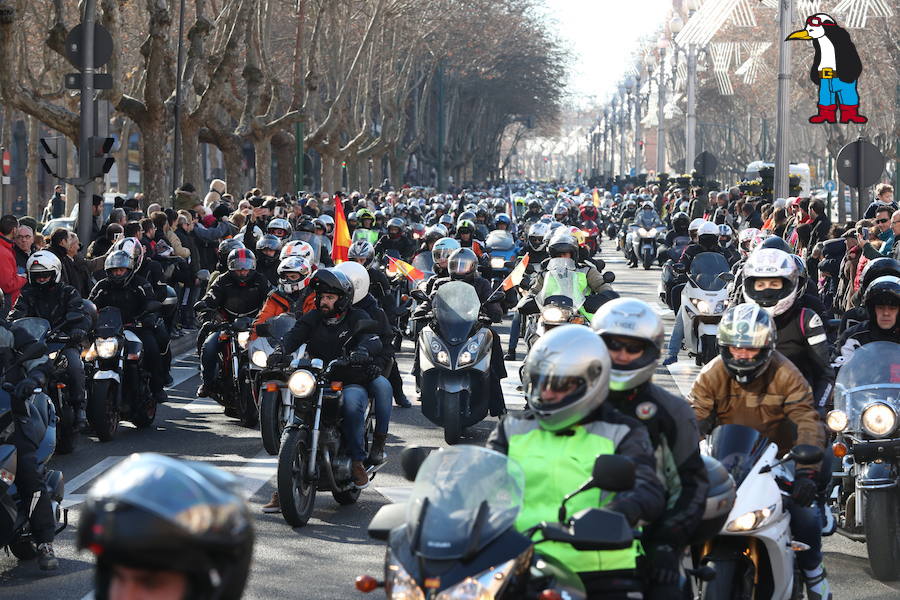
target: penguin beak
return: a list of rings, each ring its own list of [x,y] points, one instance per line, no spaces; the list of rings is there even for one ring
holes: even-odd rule
[[[787,37],[785,41],[792,40],[811,40],[813,39],[810,35],[805,29],[801,29],[792,33]]]

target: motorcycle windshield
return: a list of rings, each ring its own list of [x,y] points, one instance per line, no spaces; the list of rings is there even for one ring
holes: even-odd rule
[[[293,328],[296,322],[296,318],[292,315],[287,313],[283,313],[272,318],[267,321],[272,339],[282,340],[287,333]]]
[[[96,331],[98,337],[102,337],[112,335],[121,330],[123,325],[121,313],[117,307],[110,306],[102,308],[98,312]]]
[[[478,318],[481,304],[474,286],[461,281],[451,281],[439,286],[432,302],[434,316],[444,340],[455,346],[467,340],[472,329]]]
[[[37,341],[43,341],[45,337],[51,328],[50,323],[46,319],[34,317],[19,318],[9,326],[13,332],[22,331],[26,333],[28,337]]]
[[[513,525],[523,503],[525,479],[523,470],[517,463],[501,453],[477,446],[463,445],[431,452],[420,468],[406,508],[407,533],[414,552],[420,557],[435,560],[456,560],[474,555]]]
[[[423,251],[415,256],[412,262],[412,266],[426,274],[426,277],[432,275],[434,271],[434,262],[432,253],[429,251]]]
[[[834,408],[843,411],[848,415],[848,430],[855,432],[861,431],[860,419],[863,410],[874,402],[886,403],[900,413],[900,344],[886,341],[870,343],[859,347],[848,362],[841,367],[835,385]]]
[[[486,237],[486,245],[489,250],[494,251],[505,251],[512,250],[515,245],[515,241],[512,235],[508,231],[494,230]]]
[[[321,236],[312,232],[300,231],[292,233],[291,240],[299,240],[304,241],[310,244],[313,250],[313,255],[317,263],[321,255],[322,241]]]
[[[718,291],[725,287],[727,282],[717,276],[723,273],[730,272],[730,268],[723,255],[715,252],[705,252],[696,256],[692,261],[690,275],[700,288],[706,291]]]
[[[714,428],[709,437],[710,455],[718,460],[732,476],[737,486],[741,484],[771,442],[755,429],[743,425],[727,424]]]
[[[574,310],[578,310],[584,303],[585,297],[582,288],[578,281],[579,275],[573,259],[568,258],[553,258],[548,261],[542,288],[537,298],[540,306],[544,306],[546,298],[553,296],[565,296],[571,299]]]

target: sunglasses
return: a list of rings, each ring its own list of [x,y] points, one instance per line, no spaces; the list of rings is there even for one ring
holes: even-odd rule
[[[644,344],[640,342],[625,342],[612,338],[604,337],[604,341],[610,351],[618,351],[623,350],[630,354],[640,354],[644,349]]]
[[[880,224],[887,223],[888,221],[887,217],[882,219],[876,219],[875,223]]]

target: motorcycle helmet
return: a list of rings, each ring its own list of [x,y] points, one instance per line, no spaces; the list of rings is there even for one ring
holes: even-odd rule
[[[354,292],[353,295],[352,304],[356,304],[363,300],[369,293],[370,279],[368,271],[363,265],[356,262],[346,261],[334,267],[338,270],[344,273],[352,283]]]
[[[282,248],[280,255],[280,259],[282,260],[290,256],[300,256],[304,258],[312,265],[317,264],[317,258],[313,248],[308,242],[300,240],[294,240],[286,243]]]
[[[505,229],[509,231],[511,224],[511,220],[509,216],[501,213],[495,219],[495,225],[498,226],[501,224],[505,225]]]
[[[316,217],[312,221],[314,228],[314,233],[325,236],[326,232],[326,226],[324,222],[320,218]]]
[[[79,549],[87,548],[96,556],[95,599],[107,600],[116,564],[133,568],[184,573],[187,578],[187,598],[208,600],[237,600],[243,593],[251,565],[254,540],[253,519],[243,499],[240,483],[233,475],[206,464],[183,461],[153,453],[132,455],[99,478],[89,492],[80,514],[76,542]]]
[[[361,228],[368,229],[372,228],[375,222],[375,216],[369,209],[365,208],[360,208],[356,213],[356,218],[358,221]],[[371,220],[367,225],[366,220]]]
[[[745,303],[727,308],[719,324],[717,337],[720,348],[720,355],[726,369],[738,383],[745,384],[752,381],[765,370],[771,360],[776,343],[777,331],[771,317],[761,306],[751,303]],[[759,349],[758,353],[753,358],[736,358],[732,353],[733,348],[746,349]]]
[[[760,230],[755,236],[752,240],[750,244],[750,248],[749,252],[752,253],[760,247],[770,236],[770,234],[763,230]]]
[[[387,221],[386,227],[389,237],[393,239],[399,239],[402,235],[405,224],[404,220],[398,217],[394,217]]]
[[[583,221],[595,221],[597,218],[597,211],[593,204],[587,204],[582,206],[580,210],[580,216]]]
[[[688,232],[690,236],[692,241],[697,242],[697,233],[702,224],[706,222],[705,219],[700,218],[696,218],[690,222],[688,228]]]
[[[598,335],[582,325],[566,324],[552,329],[538,340],[528,354],[523,366],[523,382],[528,406],[533,412],[541,428],[550,431],[560,431],[577,424],[601,406],[608,396],[611,365],[607,348]]]
[[[313,267],[306,258],[299,256],[290,256],[281,260],[277,269],[278,281],[278,290],[286,294],[292,294],[300,291],[308,285],[311,276],[314,271]],[[290,274],[295,274],[299,276],[299,279],[289,277]]]
[[[315,302],[317,307],[327,319],[344,315],[351,306],[355,291],[353,284],[344,272],[333,267],[317,270],[311,280],[311,284],[316,296]],[[322,294],[333,294],[339,297],[334,306],[333,312],[326,312],[322,310],[321,299]]]
[[[746,228],[748,229],[741,230],[738,237],[739,243],[739,251],[742,257],[745,258],[749,255],[752,242],[759,233],[759,230],[755,228]]]
[[[553,212],[553,216],[557,221],[561,221],[565,220],[568,216],[568,209],[566,205],[562,202],[558,202],[554,208]]]
[[[133,272],[139,271],[142,267],[145,254],[145,248],[138,238],[131,237],[124,238],[115,243],[110,249],[109,253],[121,250],[127,252],[132,259],[132,266]]]
[[[880,257],[869,261],[863,269],[860,279],[860,289],[863,294],[871,282],[878,278],[888,275],[900,277],[900,261],[890,257]]]
[[[882,329],[878,326],[875,308],[877,306],[900,306],[900,279],[896,276],[887,275],[874,279],[867,288],[864,295],[863,304],[868,315],[870,326]],[[892,329],[896,332],[900,323],[900,317],[894,319],[896,320]]]
[[[478,259],[474,252],[469,248],[460,248],[450,253],[447,264],[447,269],[451,279],[458,280],[468,280],[472,279],[476,271],[478,264]]]
[[[219,263],[223,266],[227,264],[228,257],[232,250],[245,247],[241,240],[233,238],[221,241],[218,246],[217,252]]]
[[[446,236],[446,231],[442,231],[435,226],[431,226],[424,231],[424,236],[423,238],[426,244],[435,242],[440,239]]]
[[[432,248],[432,256],[434,264],[443,268],[447,267],[449,257],[453,252],[461,247],[458,240],[448,237],[444,237],[437,241]]]
[[[664,326],[656,311],[643,301],[630,298],[617,298],[606,303],[599,308],[592,319],[591,326],[604,341],[609,349],[618,344],[615,338],[624,337],[639,343],[643,346],[643,352],[640,357],[625,365],[612,362],[609,381],[611,391],[620,391],[633,389],[650,380],[659,362],[664,340]]]
[[[805,295],[809,279],[809,276],[806,264],[802,257],[795,254],[789,254],[794,262],[798,272],[797,293],[797,297]]]
[[[528,244],[531,249],[536,252],[542,251],[546,245],[545,237],[550,228],[546,223],[540,222],[535,222],[530,227],[528,231]]]
[[[383,209],[379,209],[374,212],[375,222],[380,226],[387,221],[387,216]]]
[[[472,235],[475,231],[475,225],[472,221],[465,219],[460,219],[457,223],[456,229],[456,233],[459,235],[467,234]]]
[[[709,221],[704,221],[697,230],[697,241],[700,246],[706,249],[710,249],[718,246],[719,234],[719,226]]]
[[[245,248],[238,248],[230,252],[228,256],[227,267],[229,272],[241,283],[248,281],[253,274],[256,268],[256,258],[253,252]],[[239,275],[236,271],[248,271],[247,275]]]
[[[789,254],[793,254],[794,253],[793,249],[784,239],[778,236],[772,235],[763,240],[759,247],[760,248],[771,248],[781,250]]]
[[[256,250],[263,253],[268,250],[275,253],[270,256],[276,256],[281,249],[281,240],[273,234],[267,234],[258,239],[256,246]]]
[[[527,207],[528,207],[528,211],[533,212],[542,212],[543,207],[540,201],[536,199],[533,199],[528,202]]]
[[[746,301],[755,303],[769,310],[775,316],[782,314],[791,307],[800,292],[798,288],[799,274],[796,264],[789,254],[777,249],[764,248],[750,254],[743,268],[743,276],[744,296]],[[769,287],[763,290],[756,290],[757,279],[767,279],[774,278],[782,279],[780,287]]]
[[[106,273],[106,278],[109,282],[118,287],[123,287],[130,281],[134,274],[134,261],[131,255],[125,250],[117,250],[108,254],[104,262],[104,269]],[[119,269],[126,269],[125,273],[113,273]]]
[[[332,216],[327,214],[321,214],[318,218],[325,226],[325,231],[326,235],[330,236],[334,229],[335,225],[334,220]]]
[[[729,225],[725,224],[718,225],[719,233],[719,242],[722,247],[725,248],[729,247],[731,244],[733,236],[733,230]]]
[[[653,211],[654,209],[653,203],[649,200],[645,200],[642,204],[641,206],[641,210],[646,212],[647,211]]]
[[[274,218],[268,224],[267,229],[267,233],[275,236],[280,240],[288,239],[292,235],[293,231],[289,221],[283,218]]]
[[[672,219],[672,227],[677,231],[682,231],[687,230],[690,223],[689,215],[685,212],[677,212]]]
[[[352,243],[348,251],[348,260],[356,262],[363,261],[362,264],[367,268],[372,262],[375,255],[375,251],[373,246],[368,240],[358,240]]]
[[[357,212],[353,211],[355,212],[351,212],[346,215],[346,219],[349,226],[356,226],[358,221],[357,216]]]
[[[578,256],[578,244],[577,240],[567,228],[559,228],[551,237],[548,243],[547,248],[550,258],[558,257],[565,253],[569,254],[572,259]]]
[[[58,257],[52,252],[44,250],[40,250],[29,256],[26,262],[26,272],[28,283],[37,287],[50,287],[62,281],[62,264]],[[38,283],[37,279],[44,279],[46,280]]]

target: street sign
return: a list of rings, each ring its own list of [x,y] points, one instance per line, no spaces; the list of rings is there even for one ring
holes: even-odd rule
[[[707,151],[704,151],[697,155],[693,164],[695,172],[704,177],[711,177],[716,171],[718,164],[716,157],[711,153]]]
[[[11,170],[11,155],[9,151],[5,150],[2,153],[2,175],[5,176],[9,175]]]
[[[866,188],[878,182],[882,175],[885,165],[885,158],[878,148],[869,142],[861,138],[844,146],[839,152],[837,158],[837,169],[840,179],[846,184],[857,189],[861,187]]]
[[[833,180],[829,180],[825,182],[824,187],[825,190],[830,193],[836,191],[837,187],[836,182]]]
[[[99,68],[105,65],[111,57],[113,52],[113,41],[109,32],[100,23],[95,23],[94,28],[94,68]],[[66,38],[65,47],[66,56],[71,64],[80,70],[82,66],[83,25],[79,23],[68,34]]]

